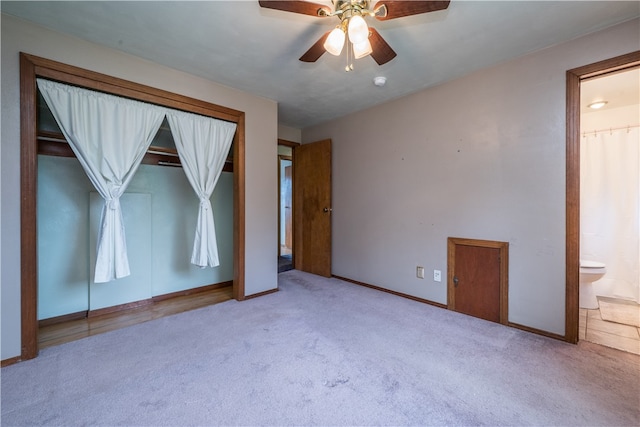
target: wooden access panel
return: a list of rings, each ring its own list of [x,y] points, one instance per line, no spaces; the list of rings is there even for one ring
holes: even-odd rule
[[[331,277],[331,145],[331,139],[298,146],[294,148],[294,247],[294,267],[299,270],[327,277]]]
[[[504,242],[455,238],[448,238],[448,308],[472,316],[504,324],[508,324],[508,243]]]

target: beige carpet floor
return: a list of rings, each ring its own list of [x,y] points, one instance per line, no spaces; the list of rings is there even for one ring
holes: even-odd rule
[[[232,300],[41,350],[39,357],[1,368],[0,425],[5,426],[197,426],[542,426],[581,427],[640,426],[640,356],[583,341],[574,345],[338,280],[291,270],[278,275],[278,292],[241,302]]]

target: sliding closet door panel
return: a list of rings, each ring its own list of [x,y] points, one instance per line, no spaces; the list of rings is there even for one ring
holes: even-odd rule
[[[182,168],[141,165],[128,187],[131,192],[152,192],[152,211],[151,215],[152,231],[152,296],[168,294],[194,288],[233,280],[233,173],[222,172],[211,198],[215,224],[220,265],[214,268],[200,268],[190,263],[195,228],[198,214],[199,200],[189,183]]]
[[[151,194],[145,193],[124,193],[120,198],[126,235],[127,250],[131,275],[111,282],[101,283],[93,283],[95,266],[97,237],[104,201],[98,193],[90,192],[89,215],[90,230],[89,234],[90,260],[89,310],[93,310],[130,303],[151,298],[151,256],[152,242],[151,213]]]
[[[93,187],[76,158],[38,156],[38,188],[37,201],[38,211],[37,215],[38,223],[38,320],[42,320],[88,310],[89,252],[89,219],[87,214],[89,210],[89,201],[88,194]]]

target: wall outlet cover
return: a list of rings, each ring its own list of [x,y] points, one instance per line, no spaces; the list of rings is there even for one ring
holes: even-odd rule
[[[439,270],[434,270],[433,275],[433,280],[436,282],[441,282],[441,271]]]

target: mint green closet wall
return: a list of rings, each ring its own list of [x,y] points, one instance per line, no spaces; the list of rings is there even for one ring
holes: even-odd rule
[[[220,263],[218,267],[201,269],[189,263],[199,203],[181,168],[141,165],[123,197],[123,208],[132,276],[105,284],[94,284],[91,276],[95,260],[95,223],[99,218],[101,206],[93,187],[76,159],[46,156],[39,156],[38,177],[38,318],[43,319],[130,302],[178,291],[233,280],[233,174],[223,172],[212,196]]]
[[[38,320],[88,309],[89,245],[88,231],[89,227],[89,196],[92,186],[76,159],[38,156],[38,193],[37,197],[38,213],[37,233],[38,241]]]

